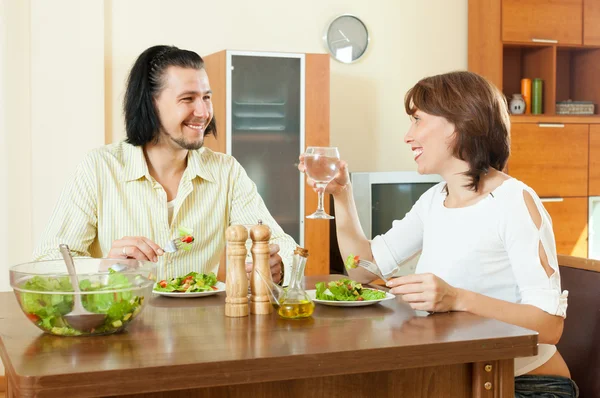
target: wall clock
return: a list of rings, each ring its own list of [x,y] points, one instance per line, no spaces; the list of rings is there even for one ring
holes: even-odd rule
[[[328,26],[324,38],[328,50],[333,58],[343,63],[353,63],[362,57],[365,53],[369,44],[369,33],[365,24],[356,16],[346,14],[336,17]]]

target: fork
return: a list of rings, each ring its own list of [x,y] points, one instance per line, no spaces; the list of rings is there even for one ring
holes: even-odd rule
[[[178,237],[171,240],[167,243],[163,249],[164,252],[169,253],[173,253],[177,251],[178,251],[179,247],[178,248],[177,242],[181,240],[181,237]]]
[[[361,259],[360,258],[358,262],[356,265],[363,268],[372,273],[376,275],[380,278],[385,282],[389,281],[383,276],[378,266],[375,264],[369,261]]]

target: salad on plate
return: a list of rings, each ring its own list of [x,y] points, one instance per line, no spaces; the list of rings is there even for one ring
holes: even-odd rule
[[[203,292],[218,291],[219,288],[216,276],[213,272],[206,274],[194,272],[193,271],[184,276],[172,278],[168,280],[162,280],[156,283],[154,288],[154,292],[175,293],[180,293],[184,294],[189,293],[196,293]]]
[[[387,296],[386,292],[374,289],[367,288],[363,288],[362,284],[346,278],[329,282],[320,282],[315,285],[316,289],[316,299],[327,301],[372,301],[385,299]]]

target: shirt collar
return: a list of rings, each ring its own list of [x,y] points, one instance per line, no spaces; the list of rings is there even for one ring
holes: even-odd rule
[[[123,176],[123,181],[133,181],[145,176],[149,175],[148,167],[146,161],[143,151],[142,146],[135,146],[125,142],[123,142],[123,161],[125,165]]]
[[[142,146],[136,146],[123,142],[123,148],[125,168],[123,178],[124,181],[133,181],[145,176],[149,176],[148,168]],[[215,178],[207,164],[209,161],[208,154],[203,147],[199,150],[191,150],[188,152],[187,167],[184,175],[187,175],[190,180],[197,176],[207,181],[216,182]]]
[[[212,182],[216,182],[216,179],[213,174],[208,164],[210,162],[209,155],[210,151],[206,151],[204,147],[198,150],[191,150],[188,152],[187,167],[186,172],[191,180],[197,176],[205,180]]]

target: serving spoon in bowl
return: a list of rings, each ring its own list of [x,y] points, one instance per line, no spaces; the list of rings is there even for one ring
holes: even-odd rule
[[[63,316],[63,320],[74,329],[84,332],[90,331],[103,324],[106,318],[106,314],[101,314],[90,312],[84,308],[81,300],[82,296],[75,268],[73,259],[70,253],[69,247],[65,244],[60,244],[59,248],[66,265],[74,292],[74,303],[73,310]]]

